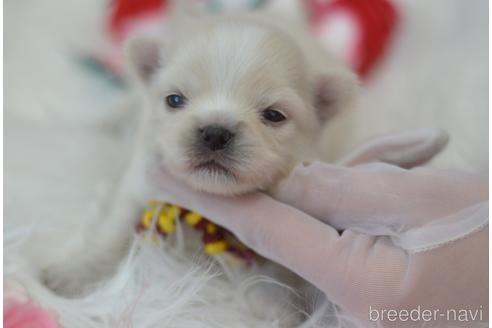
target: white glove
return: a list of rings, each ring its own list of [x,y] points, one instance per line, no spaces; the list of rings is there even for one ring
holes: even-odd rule
[[[482,227],[488,222],[488,187],[479,177],[454,171],[435,170],[422,167],[408,170],[382,163],[374,163],[362,165],[351,168],[335,166],[322,163],[316,163],[303,167],[298,167],[282,185],[275,198],[327,223],[340,230],[348,229],[374,236],[389,236],[395,244],[411,252],[419,252],[461,238]]]
[[[378,320],[384,326],[405,327],[428,326],[438,322],[469,327],[488,318],[488,196],[487,184],[477,177],[457,172],[440,171],[423,168],[408,170],[381,163],[368,164],[351,168],[320,163],[297,167],[288,180],[279,187],[274,199],[262,193],[255,193],[240,197],[221,197],[194,191],[163,172],[157,177],[162,199],[197,211],[235,233],[238,238],[260,254],[289,268],[324,291],[331,300],[339,305],[348,313],[366,322]],[[345,229],[340,236],[336,229]]]

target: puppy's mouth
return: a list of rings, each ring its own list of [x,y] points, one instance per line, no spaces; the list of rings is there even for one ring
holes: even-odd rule
[[[228,177],[235,178],[235,176],[233,172],[230,168],[223,164],[215,160],[207,160],[194,165],[194,170],[213,174],[217,174],[224,175]]]

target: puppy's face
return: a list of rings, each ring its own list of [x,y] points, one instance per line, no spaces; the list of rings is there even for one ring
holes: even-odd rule
[[[151,124],[152,134],[163,164],[171,173],[184,180],[196,189],[219,194],[237,194],[270,187],[290,170],[302,158],[320,127],[321,117],[314,105],[317,101],[313,84],[304,67],[303,55],[286,36],[263,27],[225,22],[211,25],[205,25],[189,34],[183,34],[175,41],[164,46],[154,39],[136,39],[129,46],[129,58],[137,74],[146,87],[152,109]]]

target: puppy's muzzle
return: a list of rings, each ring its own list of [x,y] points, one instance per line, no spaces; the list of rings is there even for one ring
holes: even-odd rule
[[[228,129],[222,126],[218,125],[210,125],[199,129],[200,138],[201,138],[202,145],[212,151],[218,151],[226,148],[230,144],[234,137],[234,133],[233,133]]]

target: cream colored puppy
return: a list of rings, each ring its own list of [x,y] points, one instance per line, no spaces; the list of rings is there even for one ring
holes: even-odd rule
[[[45,278],[52,288],[67,294],[77,293],[87,283],[109,274],[125,253],[138,213],[149,199],[158,197],[147,171],[164,169],[195,188],[216,194],[235,195],[257,190],[271,190],[298,162],[313,159],[314,143],[325,122],[336,112],[349,104],[355,93],[357,81],[354,75],[331,56],[322,50],[302,28],[278,19],[269,22],[262,14],[209,17],[176,15],[171,36],[137,37],[129,42],[126,49],[127,61],[131,77],[140,92],[140,107],[141,118],[129,167],[115,195],[111,210],[101,226],[91,232],[90,244],[79,251],[74,249],[65,261],[47,269]]]
[[[356,95],[357,80],[351,72],[318,46],[304,27],[269,15],[258,14],[214,17],[177,17],[171,37],[137,37],[130,41],[126,49],[129,71],[140,92],[142,113],[131,161],[122,183],[118,188],[110,213],[99,227],[91,230],[90,241],[83,249],[72,251],[64,261],[47,269],[45,278],[52,288],[64,293],[77,293],[87,284],[110,274],[126,252],[138,213],[149,199],[159,197],[158,188],[149,177],[148,171],[165,170],[196,189],[216,194],[235,195],[257,190],[272,191],[297,163],[316,159],[315,146],[320,130],[331,116],[349,106]],[[397,159],[402,156],[386,156],[379,146],[359,151],[356,159],[372,157]],[[430,148],[435,150],[435,143],[425,144],[423,149],[411,141],[418,158],[434,155],[435,151],[425,152]],[[415,156],[407,152],[404,157],[413,161]],[[390,142],[390,150],[400,149]]]

